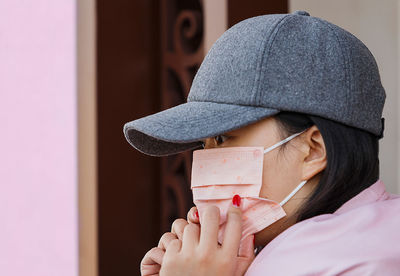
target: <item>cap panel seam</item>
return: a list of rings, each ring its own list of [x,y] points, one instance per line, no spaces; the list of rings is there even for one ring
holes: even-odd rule
[[[285,18],[289,18],[290,14],[287,14],[278,21],[272,31],[272,35],[270,35],[268,40],[265,43],[265,45],[260,45],[265,47],[264,48],[262,52],[261,58],[258,64],[256,71],[254,82],[253,90],[255,90],[253,94],[254,98],[253,102],[258,106],[260,106],[259,100],[260,96],[259,97],[260,91],[259,91],[261,76],[262,70],[262,66],[264,62],[265,54],[266,53],[268,47],[268,53],[269,53],[276,36],[278,34],[279,30],[284,23]],[[273,36],[272,38],[270,37]],[[269,43],[269,48],[268,46]]]
[[[340,50],[344,63],[345,72],[346,86],[348,90],[346,94],[345,92],[345,102],[349,103],[349,95],[351,91],[351,85],[349,67],[349,61],[347,57],[347,55],[345,55],[343,48],[344,48],[335,30],[329,23],[324,21],[324,20],[319,19],[319,21],[323,23],[325,25],[333,32],[334,36],[335,36],[340,48]],[[346,117],[350,116],[349,115],[349,111],[351,110],[346,110]]]

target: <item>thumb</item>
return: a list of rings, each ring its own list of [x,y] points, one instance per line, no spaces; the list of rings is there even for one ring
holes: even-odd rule
[[[154,247],[146,253],[146,254],[143,258],[140,264],[140,267],[141,275],[144,276],[150,275],[155,276],[159,273],[165,252],[165,251],[157,247]]]
[[[243,239],[243,240],[240,245],[236,272],[234,276],[240,276],[244,275],[250,265],[254,259],[255,258],[254,249],[254,235],[250,235]]]
[[[240,245],[239,252],[239,257],[246,258],[246,259],[255,258],[254,249],[254,235],[249,235],[245,238],[244,238]]]

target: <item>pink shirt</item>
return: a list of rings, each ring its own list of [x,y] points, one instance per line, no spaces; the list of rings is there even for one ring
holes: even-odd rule
[[[371,186],[364,190],[341,206],[334,214],[325,214],[313,217],[293,225],[280,234],[261,250],[247,271],[245,276],[264,275],[359,275],[400,275],[400,195],[391,194],[387,193],[383,182],[379,180]]]

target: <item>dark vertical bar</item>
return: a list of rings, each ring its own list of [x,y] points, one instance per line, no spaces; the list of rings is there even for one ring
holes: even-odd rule
[[[98,100],[97,104],[98,134],[98,178],[99,254],[99,275],[139,275],[139,264],[146,251],[157,244],[160,234],[160,207],[159,192],[160,174],[159,159],[142,154],[131,147],[125,139],[122,130],[124,123],[159,111],[160,101],[159,73],[160,47],[159,0],[137,0],[133,1],[123,0],[98,0],[97,5],[97,74]]]
[[[203,12],[201,0],[161,0],[161,99],[162,109],[166,109],[181,104],[185,102],[194,76],[204,56],[203,49]],[[191,163],[192,159],[192,151],[186,152],[161,158],[161,171],[162,175],[161,184],[161,232],[170,231],[171,225],[174,220],[179,217],[185,218],[187,212],[193,204],[190,186]]]
[[[162,232],[168,231],[173,220],[178,217],[184,217],[192,204],[190,185],[191,152],[163,158],[149,157],[133,149],[125,140],[122,129],[124,123],[185,102],[193,78],[204,56],[203,47],[203,13],[201,0],[116,0],[112,1],[97,0],[97,69],[98,171],[99,275],[139,275],[139,264],[146,251],[157,244]],[[228,0],[228,17],[230,26],[246,18],[267,13],[287,13],[287,1],[252,1],[250,6],[246,1]]]

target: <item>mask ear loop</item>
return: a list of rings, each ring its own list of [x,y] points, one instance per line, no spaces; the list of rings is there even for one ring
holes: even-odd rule
[[[294,134],[281,141],[274,145],[264,150],[264,153],[267,153],[284,144],[288,142],[294,138],[305,132],[307,129],[301,132]],[[302,188],[307,181],[308,180],[305,180],[300,183],[286,198],[279,203],[281,207],[282,206],[283,206],[300,188]]]
[[[277,143],[278,144],[273,145],[270,147],[264,150],[264,153],[267,153],[284,144],[288,142],[294,138],[298,136],[307,130],[304,130],[304,131],[294,134]]]
[[[301,182],[287,197],[279,203],[282,207],[289,199],[290,201],[291,196],[292,198],[296,192],[301,188],[302,188],[307,181],[308,180],[305,180]]]

